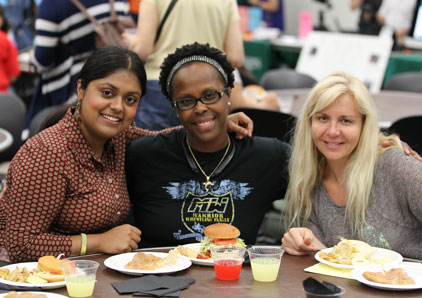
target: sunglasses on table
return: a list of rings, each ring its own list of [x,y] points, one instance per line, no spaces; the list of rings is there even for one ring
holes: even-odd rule
[[[200,97],[198,98],[184,98],[174,101],[173,100],[173,105],[177,108],[181,110],[185,110],[190,109],[195,107],[198,101],[206,105],[213,104],[219,101],[224,94],[228,92],[228,88],[225,88],[220,91],[214,91],[208,92]]]

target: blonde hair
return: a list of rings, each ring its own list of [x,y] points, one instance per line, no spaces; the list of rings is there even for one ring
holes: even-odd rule
[[[325,158],[314,145],[311,133],[311,119],[314,114],[324,109],[342,95],[347,94],[352,96],[362,116],[363,124],[359,142],[349,158],[348,163],[343,175],[343,180],[345,184],[347,197],[345,223],[349,227],[351,232],[358,234],[365,223],[365,214],[372,185],[375,165],[380,153],[378,145],[379,137],[378,117],[375,105],[369,92],[362,82],[351,76],[341,73],[334,73],[316,84],[310,93],[297,120],[293,142],[293,148],[289,166],[290,180],[286,195],[287,203],[285,224],[289,227],[294,226],[303,226],[309,218],[312,207],[312,194],[321,183],[326,167]]]

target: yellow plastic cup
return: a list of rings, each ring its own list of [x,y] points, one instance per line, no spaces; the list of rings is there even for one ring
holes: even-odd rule
[[[255,280],[261,282],[271,282],[276,280],[278,275],[279,270],[282,256],[285,251],[279,247],[269,246],[255,246],[248,249],[248,252],[252,269],[252,273]]]
[[[94,289],[96,281],[96,273],[99,266],[98,262],[87,260],[77,260],[73,261],[66,261],[61,264],[63,270],[65,275],[66,286],[68,294],[71,297],[79,298],[84,297],[88,297],[92,296]]]

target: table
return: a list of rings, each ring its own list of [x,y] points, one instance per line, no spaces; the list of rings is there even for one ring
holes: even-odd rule
[[[182,291],[181,297],[199,297],[203,298],[212,297],[290,297],[304,297],[302,281],[309,277],[313,277],[321,281],[327,281],[346,288],[346,294],[342,297],[398,297],[422,297],[422,290],[402,292],[384,291],[371,288],[361,284],[357,281],[349,279],[344,279],[303,272],[305,268],[317,263],[312,255],[297,257],[285,254],[282,259],[280,271],[276,282],[267,283],[257,282],[253,280],[252,274],[250,266],[243,266],[239,280],[235,281],[221,281],[216,279],[213,267],[194,265],[184,271],[178,272],[172,275],[194,278],[197,281],[186,290]],[[111,282],[118,281],[123,281],[134,277],[135,276],[126,275],[105,267],[103,261],[110,256],[102,254],[90,256],[84,256],[83,259],[87,259],[94,260],[101,263],[97,273],[97,283],[94,292],[93,298],[133,297],[129,295],[120,296],[111,285]],[[66,287],[50,290],[50,292],[67,295]],[[154,251],[166,251],[169,249],[154,249]]]
[[[384,77],[384,83],[388,81],[391,77],[399,73],[408,72],[422,72],[422,54],[420,53],[408,54],[404,54],[400,52],[393,52],[391,55],[387,65]]]
[[[245,57],[245,67],[252,72],[259,81],[263,74],[270,69],[277,68],[282,64],[286,64],[290,68],[295,68],[301,50],[301,46],[286,44],[280,44],[280,42],[275,44],[269,40],[256,40],[252,41],[244,41]]]
[[[383,127],[388,127],[398,119],[410,116],[422,115],[422,97],[420,93],[416,93],[396,91],[381,91],[380,93],[372,94],[373,98],[378,110],[381,123],[379,124]],[[275,90],[284,108],[283,112],[292,114],[298,116],[305,101],[310,89],[287,89],[283,90]]]
[[[1,152],[7,149],[12,145],[13,141],[13,136],[6,130],[2,128],[0,128],[0,152]]]
[[[280,65],[284,64],[291,68],[295,68],[304,41],[292,36],[281,36],[279,39],[270,40],[245,41],[244,44],[246,58],[245,65],[259,80],[265,72],[270,69],[280,67]],[[417,72],[422,72],[422,52],[414,51],[416,52],[392,52],[388,61],[383,82],[387,81],[393,76],[399,73],[414,71]]]

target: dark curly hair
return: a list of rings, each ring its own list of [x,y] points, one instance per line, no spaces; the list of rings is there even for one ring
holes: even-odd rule
[[[177,48],[175,52],[167,56],[161,66],[161,70],[159,78],[159,82],[161,86],[162,93],[171,101],[171,95],[167,90],[167,79],[174,65],[184,58],[196,55],[205,56],[211,58],[220,64],[227,76],[228,81],[226,87],[233,88],[234,84],[234,77],[233,73],[234,69],[230,62],[227,59],[225,54],[219,50],[210,46],[207,44],[200,44],[196,42],[195,43],[184,46],[180,48]],[[192,63],[196,62],[190,62],[185,65]],[[171,94],[171,87],[170,92]]]

